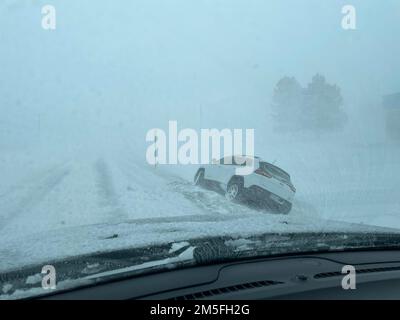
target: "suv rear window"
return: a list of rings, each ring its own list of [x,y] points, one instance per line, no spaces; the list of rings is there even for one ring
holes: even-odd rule
[[[275,166],[269,163],[265,162],[260,162],[260,168],[265,171],[269,173],[275,177],[286,182],[290,182],[290,178],[289,174]]]

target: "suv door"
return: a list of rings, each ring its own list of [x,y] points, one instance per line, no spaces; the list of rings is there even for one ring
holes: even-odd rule
[[[227,183],[234,173],[235,172],[235,168],[236,166],[234,165],[232,156],[228,156],[230,157],[224,157],[217,161],[213,161],[213,165],[212,163],[206,171],[206,179],[213,180],[223,184],[227,184]]]

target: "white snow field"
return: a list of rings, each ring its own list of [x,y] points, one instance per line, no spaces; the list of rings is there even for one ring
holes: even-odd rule
[[[394,145],[381,145],[368,146],[351,144],[334,148],[325,144],[306,144],[296,143],[274,148],[268,153],[265,146],[262,156],[287,170],[292,176],[297,192],[293,208],[289,215],[272,214],[265,211],[230,202],[217,193],[194,186],[192,180],[196,166],[149,166],[142,155],[135,154],[131,149],[116,147],[96,153],[92,150],[66,153],[53,152],[51,157],[32,156],[29,152],[1,154],[0,209],[0,271],[32,263],[98,251],[186,240],[195,237],[222,235],[242,236],[270,232],[346,231],[355,226],[344,222],[395,228],[400,228],[400,221],[397,186],[399,180],[399,149]],[[116,234],[118,238],[111,241],[104,241]],[[273,152],[275,160],[268,158]]]

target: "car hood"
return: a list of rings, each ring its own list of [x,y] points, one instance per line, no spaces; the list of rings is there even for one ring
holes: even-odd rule
[[[8,288],[6,294],[19,293],[18,297],[31,295],[30,290],[39,290],[34,294],[44,293],[39,280],[35,282],[28,279],[41,279],[40,274],[43,265],[54,265],[57,271],[58,290],[113,277],[120,277],[124,274],[151,272],[182,266],[210,263],[240,258],[305,252],[330,251],[359,248],[380,247],[397,247],[400,242],[400,230],[325,220],[297,222],[281,216],[266,215],[261,217],[240,217],[190,216],[132,220],[114,224],[103,224],[66,228],[44,233],[32,234],[8,240],[0,251],[0,289]]]

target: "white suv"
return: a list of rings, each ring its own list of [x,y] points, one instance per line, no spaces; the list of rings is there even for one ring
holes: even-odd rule
[[[296,190],[291,181],[289,174],[276,166],[269,163],[258,157],[236,157],[229,156],[213,162],[213,164],[201,167],[197,172],[194,179],[196,185],[211,187],[216,187],[223,192],[228,199],[233,201],[242,200],[253,200],[264,205],[265,204],[268,208],[285,214],[289,213],[292,207],[292,203]],[[252,173],[247,175],[238,175],[236,169],[247,164],[245,161],[254,161],[254,169]]]

